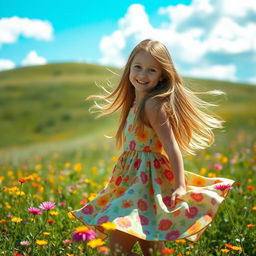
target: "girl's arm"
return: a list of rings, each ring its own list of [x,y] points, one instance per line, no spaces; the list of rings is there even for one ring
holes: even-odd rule
[[[182,155],[174,135],[168,118],[163,108],[160,108],[159,99],[148,99],[145,104],[145,108],[146,116],[161,142],[169,158],[172,171],[174,172],[175,184],[175,189],[182,188],[186,188],[185,182],[184,169]]]

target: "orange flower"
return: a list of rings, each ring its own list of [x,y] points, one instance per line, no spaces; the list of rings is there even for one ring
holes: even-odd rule
[[[248,185],[247,188],[248,190],[253,191],[255,189],[254,186]]]
[[[256,225],[252,224],[248,224],[247,227],[250,228],[255,227]]]
[[[166,254],[170,254],[174,253],[174,249],[170,249],[167,248],[163,249],[162,248],[162,253]]]

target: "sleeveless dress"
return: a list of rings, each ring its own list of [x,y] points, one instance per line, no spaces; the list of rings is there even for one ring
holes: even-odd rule
[[[136,133],[132,126],[137,109],[134,105],[130,110],[126,120],[124,135],[124,151],[119,157],[113,169],[112,174],[104,188],[99,192],[95,198],[80,209],[70,212],[86,226],[96,232],[98,238],[106,239],[110,233],[100,225],[107,222],[115,223],[116,229],[144,240],[157,241],[169,241],[184,238],[192,242],[196,242],[214,219],[222,202],[228,194],[229,190],[220,190],[215,188],[216,184],[221,185],[232,185],[235,181],[230,179],[219,177],[209,178],[184,170],[186,186],[186,194],[177,198],[175,207],[170,208],[171,198],[171,192],[174,187],[174,174],[171,168],[169,160],[163,153],[163,147],[154,130],[148,126],[144,126],[144,132],[140,134]]]

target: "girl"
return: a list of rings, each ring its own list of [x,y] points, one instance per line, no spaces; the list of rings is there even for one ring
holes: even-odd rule
[[[196,242],[214,219],[221,204],[227,195],[229,190],[218,190],[215,185],[232,185],[235,181],[225,178],[209,178],[184,170],[182,157],[182,153],[186,155],[192,154],[213,144],[214,140],[213,128],[222,128],[222,120],[206,113],[207,106],[216,106],[198,98],[195,94],[220,94],[220,91],[209,91],[204,93],[194,92],[185,87],[175,68],[168,50],[161,42],[149,40],[141,41],[134,49],[130,55],[117,88],[112,93],[103,88],[109,94],[105,96],[92,95],[87,98],[99,98],[107,101],[106,105],[101,106],[96,103],[96,108],[100,108],[104,112],[100,116],[112,113],[120,109],[121,113],[116,138],[116,144],[119,149],[123,145],[123,152],[118,159],[108,183],[98,194],[96,198],[80,209],[72,211],[73,215],[96,232],[99,238],[105,239],[110,233],[109,246],[113,255],[138,255],[130,252],[138,240],[144,256],[155,255],[164,248],[164,242],[184,238],[190,241]],[[113,231],[106,230],[102,224],[109,222],[115,227]]]

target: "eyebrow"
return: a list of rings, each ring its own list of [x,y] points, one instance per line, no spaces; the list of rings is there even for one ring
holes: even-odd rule
[[[158,69],[158,67],[154,65],[149,66],[151,67],[155,67],[154,68]],[[140,62],[136,62],[132,64],[140,64],[141,66],[141,63]]]

